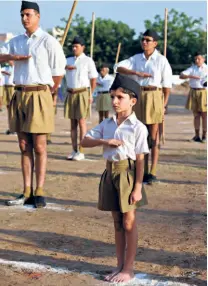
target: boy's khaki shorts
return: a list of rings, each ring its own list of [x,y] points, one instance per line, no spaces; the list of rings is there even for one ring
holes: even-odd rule
[[[90,91],[87,90],[85,91],[78,92],[74,94],[67,92],[67,96],[65,100],[64,109],[64,117],[70,119],[74,119],[78,120],[83,118],[85,119],[87,118],[89,114],[90,102],[89,103],[90,95]]]
[[[3,91],[3,103],[4,105],[9,106],[9,105],[14,93],[14,86],[9,85],[5,85]]]
[[[207,91],[206,89],[202,90],[198,90],[190,89],[190,90],[187,101],[186,105],[186,109],[190,110],[195,114],[197,114],[199,112],[207,112]]]
[[[121,161],[112,163],[108,162],[107,166],[111,165],[110,169],[109,167],[105,170],[101,177],[99,188],[99,192],[98,207],[99,210],[108,211],[118,211],[122,213],[126,213],[127,212],[135,209],[141,206],[147,205],[148,203],[145,191],[142,186],[142,200],[136,203],[136,205],[130,205],[129,198],[130,200],[130,195],[133,190],[135,182],[135,165],[134,161],[130,160],[123,160]]]
[[[3,97],[3,88],[5,87],[1,86],[0,87],[0,97]]]
[[[102,94],[98,94],[96,98],[96,109],[98,112],[101,111],[108,111],[112,110],[112,101],[109,93],[106,93]]]
[[[162,90],[157,89],[159,90],[153,91],[140,91],[140,97],[133,109],[135,112],[138,119],[143,123],[147,125],[153,124],[157,124],[162,123],[163,117],[164,105],[164,101],[162,91]]]
[[[53,101],[51,93],[49,88],[49,86],[45,92],[44,90],[38,91],[32,91],[28,92],[20,91],[15,91],[10,103],[9,108],[9,119],[10,131],[13,132],[40,133],[40,134],[51,133],[54,131],[54,112]]]

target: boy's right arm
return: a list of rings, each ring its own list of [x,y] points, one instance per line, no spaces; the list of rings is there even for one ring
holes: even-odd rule
[[[81,146],[86,148],[88,147],[105,146],[112,147],[116,148],[123,144],[123,142],[119,140],[115,139],[97,139],[87,136],[85,136],[83,140],[81,142]]]

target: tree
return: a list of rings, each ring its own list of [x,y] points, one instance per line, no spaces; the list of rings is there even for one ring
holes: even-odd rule
[[[199,51],[206,55],[207,41],[206,43],[207,35],[206,30],[202,30],[202,18],[196,19],[189,17],[184,13],[180,13],[173,9],[168,13],[168,34],[167,36],[168,40],[167,49],[167,57],[172,67],[177,66],[181,69],[179,65],[184,65],[189,64],[193,62],[194,54]],[[164,26],[164,20],[158,15],[156,15],[153,23],[148,20],[145,21],[145,25],[146,29],[153,29],[157,31],[160,36],[159,47],[161,47],[161,52],[163,52]]]

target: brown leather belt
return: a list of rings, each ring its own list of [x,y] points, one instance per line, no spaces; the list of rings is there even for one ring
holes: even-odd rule
[[[194,90],[207,90],[204,88],[191,88]]]
[[[162,89],[157,87],[151,86],[142,86],[139,88],[143,91],[151,91],[162,90]]]
[[[14,85],[5,85],[5,87],[9,88],[14,87]]]
[[[96,94],[109,94],[109,91],[104,91],[103,92],[99,92]]]
[[[48,87],[47,85],[39,85],[35,86],[15,86],[15,90],[27,92],[36,91],[42,91],[42,90],[46,91]]]
[[[72,94],[80,93],[81,92],[87,91],[90,89],[88,88],[84,88],[74,89],[68,88],[67,91]]]

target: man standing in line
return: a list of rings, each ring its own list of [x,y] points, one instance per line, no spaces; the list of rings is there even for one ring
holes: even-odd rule
[[[159,38],[157,34],[154,30],[147,30],[143,35],[141,41],[141,45],[144,52],[133,56],[115,65],[115,70],[120,73],[134,76],[134,79],[140,84],[140,97],[134,109],[138,119],[148,127],[150,137],[151,159],[151,168],[149,173],[148,162],[148,155],[145,155],[144,178],[144,183],[152,184],[157,181],[156,170],[159,157],[159,125],[163,121],[165,109],[167,105],[171,87],[172,87],[172,71],[167,59],[162,55],[158,51],[156,48],[158,43]]]
[[[190,79],[190,90],[186,106],[187,109],[192,111],[194,116],[194,122],[195,136],[190,140],[194,142],[199,142],[206,143],[207,129],[207,90],[203,83],[207,81],[207,65],[203,62],[205,62],[205,58],[200,52],[196,53],[194,58],[195,64],[186,70],[181,73],[180,78],[183,79]],[[202,117],[202,140],[200,137],[200,120]]]
[[[66,72],[67,92],[67,96],[65,100],[64,113],[65,118],[71,119],[71,135],[72,145],[73,151],[67,156],[67,160],[73,160],[77,161],[84,160],[85,158],[83,147],[79,146],[78,148],[78,125],[80,130],[80,143],[85,135],[87,131],[86,119],[89,114],[90,106],[93,100],[92,95],[93,92],[96,87],[96,80],[98,76],[94,61],[89,57],[85,55],[84,51],[85,47],[84,40],[80,37],[75,37],[72,43],[72,49],[75,56],[67,58]]]
[[[38,4],[34,2],[22,1],[22,4],[20,13],[23,25],[26,31],[25,34],[20,35],[10,40],[0,52],[0,62],[7,62],[11,60],[15,60],[14,71],[15,92],[12,98],[9,108],[10,132],[17,132],[22,159],[21,161],[24,185],[24,192],[15,200],[5,202],[9,205],[26,204],[33,194],[33,176],[34,162],[33,149],[35,153],[36,188],[35,190],[34,203],[36,208],[44,207],[46,205],[43,188],[45,180],[47,157],[46,138],[46,134],[54,131],[54,121],[53,102],[51,93],[57,89],[65,72],[65,68],[66,62],[62,47],[57,40],[39,27],[40,13]]]
[[[101,65],[100,74],[97,80],[97,91],[98,91],[96,99],[96,108],[99,114],[99,123],[101,123],[104,119],[109,117],[109,112],[112,108],[112,101],[110,95],[109,90],[114,80],[114,77],[110,75],[109,74],[109,70],[108,65],[104,64],[102,66]]]

